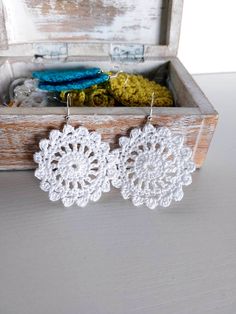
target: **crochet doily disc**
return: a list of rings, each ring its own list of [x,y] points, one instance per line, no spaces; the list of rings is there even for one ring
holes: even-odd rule
[[[148,122],[142,129],[138,128],[132,130],[129,137],[121,137],[119,141],[120,148],[112,153],[117,156],[117,162],[118,176],[113,178],[112,183],[116,188],[121,188],[121,193],[124,199],[131,199],[135,206],[145,205],[152,210],[158,206],[167,207],[171,204],[172,200],[179,201],[183,198],[183,186],[191,184],[192,181],[191,174],[195,169],[195,165],[191,158],[193,153],[190,148],[184,146],[184,137],[180,135],[174,135],[168,128],[164,127],[157,128]]]
[[[34,161],[39,164],[35,172],[35,176],[41,181],[40,186],[43,191],[49,192],[49,199],[52,201],[62,200],[64,206],[69,207],[75,203],[81,207],[86,206],[89,201],[97,201],[100,199],[102,192],[106,192],[110,191],[110,176],[114,171],[111,160],[109,144],[101,141],[101,135],[95,132],[89,132],[87,128],[83,127],[75,128],[70,125],[65,125],[62,132],[58,130],[51,131],[49,138],[41,140],[39,144],[40,151],[34,154]]]

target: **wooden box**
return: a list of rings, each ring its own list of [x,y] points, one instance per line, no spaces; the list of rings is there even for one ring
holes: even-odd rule
[[[186,135],[186,144],[192,148],[195,162],[200,168],[205,158],[217,123],[217,113],[176,56],[178,47],[183,1],[179,0],[86,0],[46,0],[42,1],[28,0],[0,0],[0,99],[3,104],[11,79],[27,75],[34,69],[76,66],[99,66],[105,70],[115,69],[117,65],[125,71],[132,71],[162,80],[166,80],[175,97],[176,103],[175,107],[154,108],[153,124],[161,126],[169,126],[174,132]],[[66,108],[61,107],[29,108],[13,108],[0,106],[0,169],[31,169],[35,167],[32,157],[34,152],[38,150],[38,143],[41,138],[47,137],[50,130],[56,128],[61,128],[65,120]],[[75,126],[83,125],[91,130],[95,130],[101,133],[104,140],[109,142],[112,147],[116,146],[120,135],[128,134],[129,130],[134,127],[141,126],[149,112],[150,108],[120,107],[109,108],[73,107],[71,111],[71,123]]]

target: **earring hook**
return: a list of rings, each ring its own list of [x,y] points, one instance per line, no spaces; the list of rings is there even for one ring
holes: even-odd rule
[[[152,98],[150,106],[150,112],[147,118],[147,119],[150,123],[153,117],[153,107],[155,98],[155,94],[153,91],[152,96]]]
[[[123,71],[120,64],[117,65],[113,67],[115,71],[115,69],[117,69],[116,73],[108,76],[111,78],[115,78],[121,73],[123,73]]]
[[[71,93],[68,93],[67,96],[67,115],[65,117],[67,125],[69,123],[70,115],[71,100]]]

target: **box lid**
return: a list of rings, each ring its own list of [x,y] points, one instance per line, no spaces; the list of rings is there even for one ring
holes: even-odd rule
[[[69,0],[0,0],[0,56],[6,56],[33,55],[38,53],[56,55],[60,54],[101,57],[105,57],[111,55],[111,45],[121,44],[126,45],[143,46],[145,57],[175,56],[177,53],[181,22],[183,0]]]

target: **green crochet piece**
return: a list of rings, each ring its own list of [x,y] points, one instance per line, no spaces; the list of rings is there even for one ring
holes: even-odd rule
[[[173,106],[174,102],[170,91],[166,87],[156,83],[155,81],[151,81],[147,79],[140,75],[136,75],[125,73],[119,73],[116,75],[112,75],[110,79],[110,92],[116,100],[125,106],[137,106],[139,107],[150,106],[153,99],[153,106],[160,107]]]
[[[65,91],[60,93],[60,98],[65,102],[67,98],[67,94],[70,93],[72,101],[72,106],[83,107],[81,106],[98,107],[111,107],[115,106],[116,102],[113,96],[111,96],[108,92],[105,84],[100,84],[102,85],[95,85],[89,88],[82,91]]]

